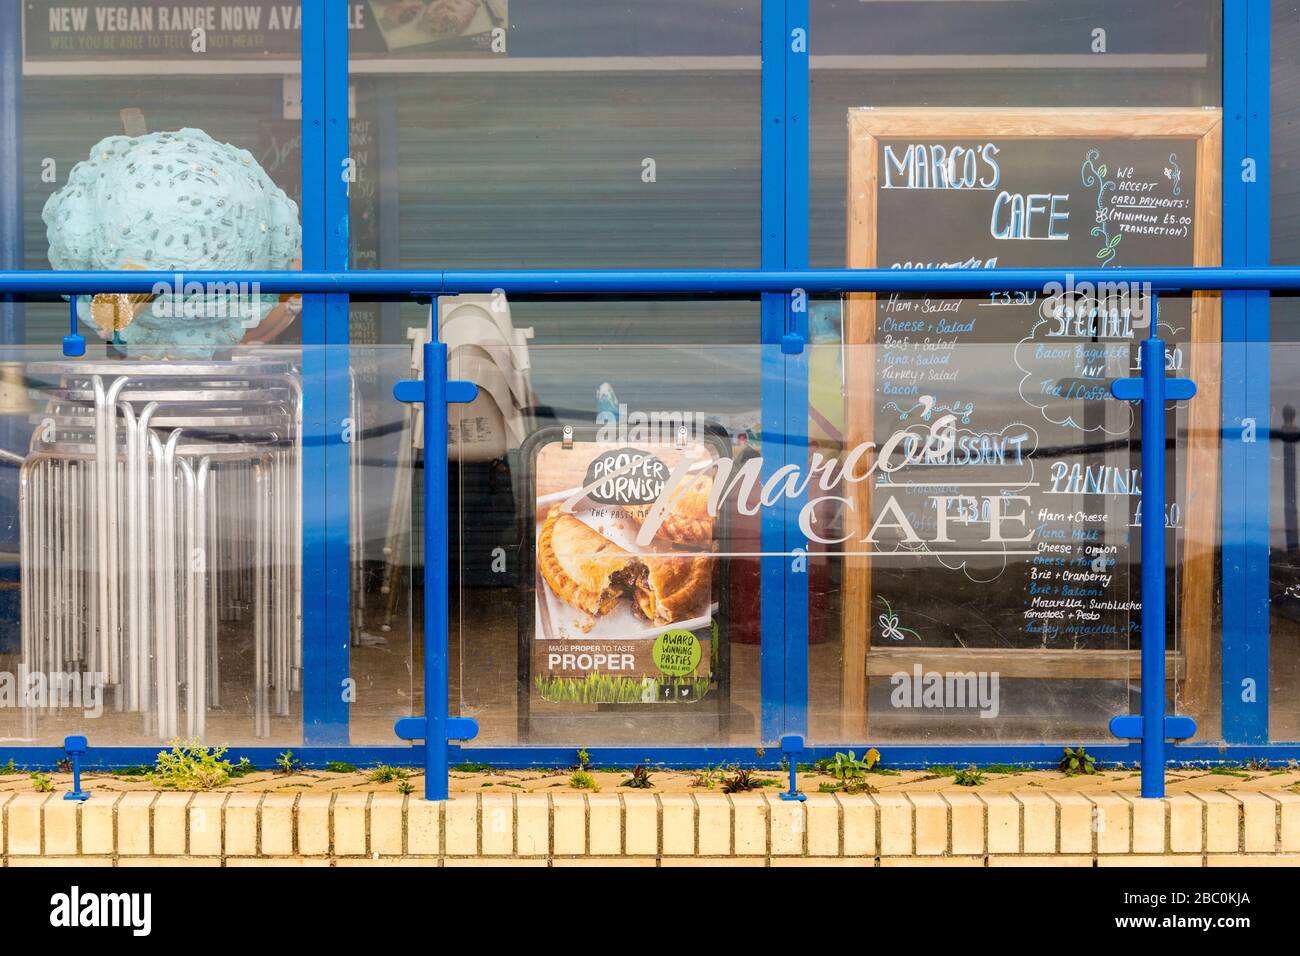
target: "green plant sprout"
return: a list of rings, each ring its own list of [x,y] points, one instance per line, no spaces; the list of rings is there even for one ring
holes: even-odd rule
[[[208,748],[195,738],[187,741],[173,740],[171,751],[159,752],[154,769],[147,775],[152,783],[159,788],[194,791],[209,790],[226,784],[232,776],[232,767],[229,761],[222,759],[229,748],[223,747]]]
[[[722,791],[728,794],[748,792],[753,790],[776,785],[778,781],[768,778],[757,777],[758,769],[747,769],[734,764],[730,769],[730,776],[724,776],[721,783]]]
[[[964,769],[958,770],[954,773],[954,783],[959,786],[968,787],[976,787],[981,786],[986,782],[984,773],[973,765]]]
[[[691,787],[711,790],[715,789],[722,772],[721,766],[717,767],[707,768],[695,772],[690,783]]]
[[[1251,774],[1246,771],[1230,765],[1220,765],[1209,768],[1210,775],[1217,775],[1228,776],[1240,779],[1251,779]]]
[[[41,772],[35,772],[29,775],[33,786],[36,792],[45,793],[51,792],[53,788],[51,779],[48,774]]]
[[[824,759],[817,762],[816,769],[833,777],[836,782],[819,786],[819,792],[841,792],[852,794],[875,791],[864,780],[866,774],[873,771],[879,762],[879,752],[872,747],[859,759],[853,750],[847,753],[837,752],[833,758]]]
[[[275,762],[276,768],[276,772],[282,775],[291,775],[301,770],[301,763],[294,758],[292,750],[288,750],[278,756]]]
[[[854,751],[850,751],[846,754],[838,751],[833,758],[818,761],[818,769],[828,774],[842,783],[851,780],[860,778],[875,768],[879,762],[880,756],[878,751],[873,748],[865,752],[862,758],[858,759]]]
[[[569,784],[573,789],[580,790],[599,791],[599,786],[593,775],[584,769],[574,770],[569,779]]]
[[[632,768],[630,777],[622,782],[619,786],[637,789],[653,789],[648,761],[636,765]]]
[[[1085,775],[1092,775],[1099,772],[1095,758],[1091,755],[1086,753],[1085,748],[1081,745],[1075,749],[1065,748],[1059,766],[1060,771],[1068,776]]]

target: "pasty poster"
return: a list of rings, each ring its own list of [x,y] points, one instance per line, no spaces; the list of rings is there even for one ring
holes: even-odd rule
[[[536,619],[533,666],[534,690],[544,701],[572,703],[622,703],[691,702],[706,696],[711,683],[716,608],[713,585],[716,519],[708,512],[713,483],[706,466],[709,458],[701,444],[575,442],[568,448],[558,441],[542,446],[536,460]]]

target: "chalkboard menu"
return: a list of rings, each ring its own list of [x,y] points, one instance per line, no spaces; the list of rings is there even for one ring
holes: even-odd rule
[[[868,539],[870,548],[846,557],[843,690],[845,711],[865,706],[865,677],[886,673],[911,653],[959,648],[1008,651],[1001,668],[1011,676],[1124,678],[1139,635],[1139,534],[1152,520],[1143,515],[1136,407],[1110,398],[1110,381],[1139,374],[1138,343],[1150,333],[1151,289],[1070,281],[1039,290],[1006,290],[983,295],[851,296],[846,337],[847,446],[870,440],[881,451],[877,479],[857,487],[849,519],[853,540]],[[1218,111],[856,110],[850,113],[849,266],[905,269],[1094,268],[1217,265]],[[1159,301],[1158,330],[1170,347],[1166,373],[1202,379],[1208,350],[1190,345],[1218,339],[1217,305],[1212,298],[1163,296]],[[1170,455],[1171,493],[1163,524],[1172,555],[1176,536],[1195,524],[1196,542],[1212,541],[1213,492],[1199,487],[1192,502],[1180,480],[1188,469],[1205,468],[1212,446]],[[1182,596],[1197,625],[1209,607],[1207,556],[1189,553]],[[1170,435],[1179,421],[1198,411],[1170,409]],[[901,444],[890,439],[904,431],[922,438]],[[1219,402],[1203,389],[1196,404]]]

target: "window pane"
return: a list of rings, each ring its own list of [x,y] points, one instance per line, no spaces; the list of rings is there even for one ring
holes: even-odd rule
[[[402,3],[373,4],[379,27],[354,36],[351,73],[357,108],[359,192],[369,198],[354,236],[354,260],[359,267],[519,268],[755,267],[759,248],[759,107],[758,4],[716,0],[705,3],[512,3],[491,0],[460,5],[472,16],[466,24],[418,22],[399,25]]]
[[[21,105],[24,236],[28,269],[293,268],[300,258],[299,31],[295,20],[282,21],[282,4],[177,5],[159,2],[120,6],[78,7],[43,0],[26,4],[26,33]],[[258,301],[257,331],[219,322],[192,337],[226,345],[245,337],[265,339],[294,320],[277,296]],[[25,308],[29,342],[58,342],[67,324],[66,305],[32,303]],[[162,334],[151,307],[141,307],[131,325],[117,330],[119,343],[144,343]],[[82,301],[83,323],[92,323],[90,302]]]
[[[826,2],[812,4],[812,264],[819,267],[962,268],[1218,265],[1222,4],[1095,2],[1081,4]],[[841,450],[873,436],[847,434],[855,419],[907,426],[906,415],[929,409],[966,410],[972,446],[995,448],[1019,427],[1034,437],[1033,556],[1008,558],[1004,573],[932,558],[905,567],[871,556],[869,570],[850,557],[820,556],[810,567],[811,730],[819,740],[1031,740],[1076,736],[1107,740],[1108,717],[1127,711],[1135,649],[1137,585],[1136,484],[1108,490],[1092,483],[1137,466],[1124,409],[1108,397],[1109,379],[1134,375],[1137,331],[1059,322],[1043,310],[1048,290],[1009,290],[987,298],[957,294],[850,296],[843,306],[826,302],[825,341],[847,364],[858,348],[870,351],[837,389],[809,385],[813,437]],[[969,673],[1002,677],[1000,717],[911,701],[926,674]],[[1188,662],[1197,661],[1199,679],[1170,685],[1212,738],[1219,729],[1187,686],[1209,688],[1218,631],[1208,610],[1180,623]],[[1215,521],[1191,531],[1179,564],[1209,571],[1171,584],[1170,613],[1213,599]],[[1166,296],[1160,309],[1161,333],[1172,342],[1213,341],[1219,338],[1217,301]],[[1112,315],[1106,296],[1078,289],[1085,312]],[[990,507],[1013,492],[994,467]],[[936,504],[904,512],[932,523]],[[1066,595],[1085,606],[1054,617]],[[1071,395],[1079,408],[1063,415],[1058,405]],[[1111,568],[1090,568],[1092,547]]]
[[[832,269],[846,265],[845,236],[848,150],[846,117],[851,109],[917,108],[1214,107],[1221,105],[1221,4],[1208,0],[1160,3],[1110,0],[1075,3],[969,2],[935,3],[928,0],[814,0],[811,6],[812,192],[811,263]],[[898,238],[920,247],[912,258],[925,259],[923,223],[913,223]],[[1003,266],[1019,264],[1004,256]],[[1093,49],[1104,42],[1104,54]]]

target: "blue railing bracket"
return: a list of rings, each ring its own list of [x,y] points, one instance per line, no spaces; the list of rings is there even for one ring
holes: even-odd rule
[[[70,314],[70,321],[69,334],[63,338],[62,344],[64,357],[80,357],[85,355],[86,349],[86,340],[79,332],[78,326],[77,295],[73,294],[69,296]]]
[[[1165,672],[1166,631],[1165,556],[1166,472],[1166,401],[1185,401],[1195,396],[1196,388],[1192,380],[1165,377],[1166,349],[1164,341],[1154,335],[1140,343],[1142,377],[1113,380],[1110,392],[1116,399],[1141,402],[1141,500],[1143,519],[1141,542],[1141,715],[1119,715],[1110,721],[1110,731],[1115,737],[1141,739],[1141,796],[1155,798],[1164,797],[1165,739],[1186,739],[1196,734],[1196,722],[1187,716],[1166,715]],[[1152,332],[1157,328],[1153,301]]]
[[[477,737],[479,730],[477,722],[473,718],[450,716],[445,721],[445,736],[450,741],[472,740]],[[428,723],[426,717],[412,716],[398,719],[394,726],[395,735],[404,740],[428,740]]]
[[[72,762],[73,788],[70,792],[64,794],[63,800],[85,801],[89,799],[90,793],[81,789],[80,772],[80,758],[88,752],[88,742],[85,736],[75,735],[66,737],[64,743],[64,749]]]
[[[423,380],[405,380],[394,384],[394,395],[399,402],[424,404],[424,688],[425,716],[400,718],[393,727],[400,739],[425,741],[425,800],[444,800],[448,799],[449,740],[473,740],[479,729],[473,719],[449,716],[449,672],[447,472],[448,419],[446,406],[449,402],[464,403],[474,401],[478,387],[471,381],[447,381],[447,349],[444,343],[430,342],[423,347]]]
[[[788,763],[789,773],[789,790],[780,794],[780,799],[787,801],[794,801],[801,802],[806,801],[806,795],[798,791],[797,774],[797,762],[796,757],[805,752],[805,745],[804,738],[800,735],[785,735],[780,740],[781,751]]]

